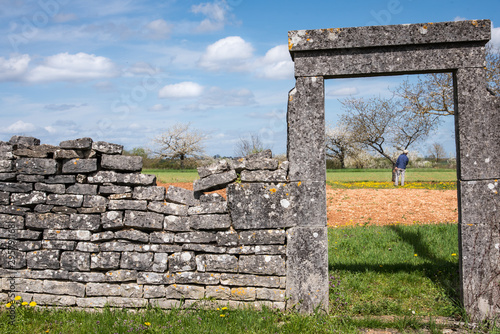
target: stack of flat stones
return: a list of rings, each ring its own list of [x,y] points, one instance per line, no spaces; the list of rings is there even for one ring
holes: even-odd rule
[[[244,306],[285,308],[286,268],[286,224],[281,218],[290,204],[272,194],[288,195],[285,182],[287,177],[287,163],[278,164],[269,151],[234,161],[223,161],[199,169],[200,177],[194,184],[195,191],[171,186],[167,190],[156,185],[155,176],[141,174],[142,158],[122,155],[122,146],[104,142],[94,142],[89,138],[64,141],[57,146],[43,145],[36,138],[15,136],[8,142],[0,142],[0,269],[1,285],[0,300],[7,301],[9,292],[21,295],[24,301],[34,300],[40,305],[84,307],[142,307],[148,305],[170,308],[204,303],[208,300],[234,307]],[[206,193],[226,186],[228,200],[216,193]]]

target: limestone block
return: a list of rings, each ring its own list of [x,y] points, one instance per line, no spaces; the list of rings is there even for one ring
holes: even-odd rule
[[[188,210],[188,214],[190,215],[194,215],[217,214],[222,214],[227,213],[228,209],[228,205],[225,201],[223,202],[201,202],[199,206],[191,207]]]
[[[237,173],[233,170],[217,174],[213,174],[206,177],[202,179],[196,180],[193,183],[193,188],[195,192],[202,191],[209,191],[221,189],[225,188],[229,183],[234,182],[237,178]]]
[[[194,192],[186,189],[173,186],[169,186],[165,199],[168,202],[170,202],[178,204],[182,204],[190,206],[194,206],[199,205],[199,201],[194,197]]]
[[[216,241],[215,234],[211,232],[207,232],[198,231],[194,232],[187,232],[177,233],[175,236],[175,243],[211,243]]]
[[[256,289],[252,287],[239,287],[237,288],[231,288],[231,294],[230,299],[232,300],[247,301],[251,301],[255,300],[256,296]]]
[[[1,267],[5,269],[20,269],[26,267],[27,263],[27,258],[28,258],[27,254],[32,254],[16,250],[9,249],[5,249],[1,251],[1,260],[0,258]]]
[[[203,254],[196,257],[197,269],[200,272],[238,272],[238,259],[236,256],[224,254]]]
[[[220,278],[220,273],[186,272],[180,272],[175,275],[175,283],[180,284],[191,284],[208,285],[212,285],[219,284]]]
[[[201,194],[199,197],[200,204],[201,203],[209,203],[222,202],[226,201],[224,197],[217,193],[212,193],[208,194]]]
[[[138,156],[131,156],[113,155],[109,155],[103,154],[101,160],[101,167],[104,169],[116,170],[121,171],[141,171],[143,164],[142,157]]]
[[[166,272],[168,268],[168,253],[161,253],[155,252],[154,254],[153,263],[151,269],[154,272]]]
[[[168,273],[146,272],[139,272],[137,278],[137,284],[147,284],[151,285],[152,284],[157,285],[174,284],[175,282],[175,275],[172,274],[167,272]]]
[[[118,269],[120,266],[120,252],[102,252],[102,251],[96,254],[92,254],[90,259],[91,263],[91,269],[100,270],[107,270]]]
[[[99,231],[101,220],[99,215],[71,214],[69,221],[69,229],[78,230],[87,230],[93,232]]]
[[[150,271],[153,264],[153,253],[151,252],[142,253],[136,252],[123,252],[121,258],[120,267],[123,269],[129,269],[143,271]]]
[[[9,198],[10,198],[9,193],[5,192],[0,192],[0,204],[3,204],[8,205],[10,201]]]
[[[286,270],[287,282],[287,308],[295,307],[301,312],[312,313],[318,308],[326,313],[328,309],[328,294],[329,290],[328,269],[328,254],[327,227],[295,227],[288,230],[287,241],[287,266]]]
[[[280,281],[279,277],[273,276],[246,275],[244,274],[235,274],[223,273],[220,278],[221,284],[227,286],[251,286],[256,287],[279,288],[280,286]]]
[[[35,190],[40,191],[46,192],[50,193],[63,194],[66,192],[66,188],[64,184],[51,184],[41,183],[39,182],[34,185]]]
[[[279,169],[271,171],[263,170],[251,170],[253,171],[246,170],[241,171],[241,182],[267,182],[271,183],[286,182],[287,180],[287,171]]]
[[[89,173],[97,171],[97,159],[82,159],[77,158],[71,159],[63,162],[62,167],[62,173],[66,174]]]
[[[68,149],[57,149],[54,151],[53,158],[56,159],[69,159],[80,158],[84,158],[84,155],[80,151],[78,152],[74,150]]]
[[[220,247],[208,244],[183,244],[182,246],[182,250],[187,251],[191,251],[207,253],[218,253],[223,254],[221,253],[226,253],[227,249],[226,247]]]
[[[164,217],[162,214],[151,212],[146,212],[127,210],[125,214],[123,222],[125,227],[129,227],[141,229],[146,230],[163,230],[163,225]]]
[[[76,242],[74,241],[60,240],[41,240],[41,245],[43,249],[51,249],[66,250],[70,251],[74,250],[76,246]]]
[[[26,227],[34,229],[69,229],[69,216],[64,214],[44,213],[40,214],[28,213],[26,215]]]
[[[187,205],[183,205],[165,202],[150,202],[148,206],[147,207],[149,211],[151,211],[167,215],[182,216],[186,216],[188,213],[188,207]]]
[[[51,210],[51,212],[59,214],[74,214],[78,212],[76,209],[67,207],[68,206],[57,206],[51,205],[53,206]]]
[[[459,181],[460,192],[461,224],[489,224],[493,227],[500,222],[500,184],[497,179],[492,180],[468,181]]]
[[[55,306],[75,306],[77,297],[73,296],[59,295],[39,294],[35,294],[32,299],[36,301],[38,305]]]
[[[171,255],[168,260],[169,264],[169,271],[173,272],[190,271],[196,269],[196,258],[194,252],[179,252]]]
[[[99,251],[99,245],[95,244],[91,242],[78,242],[75,248],[76,251],[87,252],[91,253],[95,253]]]
[[[123,150],[123,146],[102,141],[97,141],[99,142],[93,142],[92,145],[92,149],[97,152],[105,154],[122,154]]]
[[[43,239],[65,240],[69,240],[86,241],[90,240],[92,235],[90,231],[82,230],[56,230],[48,229],[43,232]]]
[[[10,139],[8,143],[12,145],[16,144],[20,145],[29,146],[35,146],[40,145],[40,139],[34,138],[36,137],[24,136],[15,135],[10,138]]]
[[[290,181],[326,181],[325,150],[325,135],[323,130],[317,130],[325,128],[324,111],[324,81],[323,77],[298,77],[296,80],[296,87],[290,91],[289,96],[287,120],[288,126],[288,149],[287,156],[290,164],[289,171],[289,177]],[[304,133],[309,134],[304,137]]]
[[[117,177],[117,183],[119,183],[125,185],[143,186],[147,186],[156,185],[156,176],[154,175],[141,174],[135,173],[137,174],[118,174]]]
[[[222,286],[207,286],[206,289],[206,298],[211,298],[219,300],[226,300],[230,299],[231,295],[231,288]]]
[[[0,238],[12,239],[23,240],[38,240],[42,232],[38,231],[27,230],[5,229],[0,229]]]
[[[134,245],[134,251],[139,252],[147,252],[149,251],[157,253],[174,253],[182,251],[182,247],[180,245],[162,244],[138,244]]]
[[[32,251],[36,250],[41,249],[42,245],[42,242],[40,241],[33,241],[29,240],[31,241],[20,241],[17,243],[17,247],[14,248],[20,251]]]
[[[276,184],[253,183],[251,184],[233,184],[227,187],[228,204],[230,208],[231,219],[236,230],[249,229],[280,228],[293,226],[294,222],[289,219],[284,219],[286,215],[291,216],[293,208],[290,201],[291,190],[289,185],[280,183]]]
[[[258,245],[252,246],[244,245],[246,246],[232,247],[227,249],[227,254],[233,254],[248,255],[252,254],[261,255],[286,255],[286,245]]]
[[[105,232],[96,233],[92,234],[91,238],[90,239],[91,242],[101,242],[115,239],[115,235],[113,232],[109,231],[105,231]]]
[[[108,300],[108,304],[113,307],[128,308],[143,308],[147,306],[148,301],[147,299],[139,298],[134,298],[114,297],[108,297],[107,300]]]
[[[147,206],[147,201],[143,200],[110,200],[108,205],[108,209],[111,210],[129,210],[146,211],[148,204]]]
[[[16,161],[16,168],[19,174],[25,174],[48,175],[57,174],[57,163],[54,159],[32,158],[21,158]]]
[[[106,207],[104,206],[99,206],[97,207],[91,207],[87,208],[87,207],[78,208],[77,211],[78,213],[83,214],[98,214],[102,213],[106,211]],[[85,199],[84,202],[85,204]]]
[[[27,211],[30,211],[30,209],[26,207],[23,207],[11,205],[0,205],[0,213],[12,215],[25,215]]]
[[[112,194],[108,196],[108,199],[113,200],[127,199],[131,199],[133,198],[133,194],[131,193],[127,193],[123,194]]]
[[[88,177],[88,182],[91,184],[99,184],[112,183],[116,183],[118,180],[119,174],[113,171],[100,171]]]
[[[63,270],[53,270],[49,269],[43,270],[32,270],[28,268],[27,270],[23,272],[23,276],[26,278],[34,279],[39,280],[47,280],[45,279],[54,280],[68,280],[69,278],[69,274],[67,271]]]
[[[166,293],[165,287],[162,285],[145,285],[143,289],[144,289],[144,298],[158,298],[165,297]]]
[[[277,159],[266,158],[262,158],[260,159],[246,159],[245,165],[245,169],[253,171],[258,170],[276,170],[278,167],[279,163]]]
[[[60,269],[60,264],[59,260],[60,252],[59,250],[39,250],[35,251],[26,253],[27,267],[30,269]]]
[[[241,255],[239,258],[239,273],[246,274],[276,275],[284,276],[286,273],[286,265],[284,260],[281,256],[275,255]]]
[[[91,138],[85,137],[86,138],[81,138],[73,140],[68,140],[60,142],[59,146],[62,148],[67,149],[91,149],[92,147],[92,142],[93,142]]]
[[[200,286],[188,285],[182,285],[175,284],[167,286],[166,291],[166,297],[173,299],[199,299],[204,298],[205,292],[205,288]]]
[[[0,160],[0,173],[2,173],[13,172],[15,169],[15,164],[13,160]]]
[[[0,182],[0,191],[6,192],[23,193],[29,192],[33,190],[33,185],[30,183],[20,183],[4,182]]]
[[[81,184],[77,183],[77,184],[72,185],[67,188],[66,191],[67,194],[92,195],[96,195],[97,193],[97,185],[85,184]]]
[[[239,233],[239,243],[242,245],[263,245],[280,244],[284,244],[286,235],[284,230],[252,230],[248,231],[243,231]]]
[[[130,193],[132,192],[132,188],[128,186],[108,185],[103,185],[99,186],[99,194],[103,195],[118,194]]]
[[[153,307],[157,307],[163,309],[179,309],[185,305],[187,301],[182,301],[175,299],[171,299],[162,298],[158,299],[150,299],[150,303]]]
[[[45,176],[43,175],[35,175],[21,174],[17,174],[17,177],[14,179],[17,179],[18,182],[26,182],[30,183],[43,182],[45,181]]]
[[[90,254],[85,252],[80,252],[76,251],[74,252],[66,251],[61,254],[61,268],[70,271],[90,271]]]
[[[144,232],[132,229],[128,230],[122,230],[116,231],[113,236],[117,239],[121,239],[140,242],[144,243],[148,243],[150,239],[149,238],[149,234]]]
[[[239,243],[239,236],[237,232],[231,230],[231,231],[216,232],[216,241],[218,246],[237,246]]]
[[[0,173],[0,181],[16,181],[16,173]]]
[[[138,275],[137,271],[133,270],[118,270],[114,271],[109,271],[105,273],[106,277],[106,281],[111,282],[119,282],[136,281],[138,277]]]
[[[102,252],[107,252],[114,251],[119,252],[130,251],[128,252],[134,251],[134,245],[129,242],[121,241],[113,241],[111,242],[104,242],[100,244],[99,245],[99,250]]]
[[[163,201],[165,198],[165,189],[164,187],[156,186],[151,186],[147,187],[136,187],[134,188],[133,197],[135,199],[141,200],[158,201]]]
[[[123,221],[123,211],[108,211],[101,214],[101,220],[102,226],[104,229],[111,230],[119,229],[123,227],[124,226]]]
[[[230,215],[226,214],[221,215],[211,214],[206,215],[201,215],[193,216],[191,222],[191,228],[198,230],[227,230],[231,225]]]
[[[13,216],[5,214],[0,214],[0,228],[13,229],[24,229],[24,218],[21,216]]]
[[[49,176],[46,178],[44,182],[48,184],[72,184],[76,182],[76,176],[74,175],[56,175],[54,176]]]
[[[106,297],[87,297],[83,298],[76,298],[76,304],[78,307],[85,308],[101,308],[105,307],[108,303],[108,301]]]
[[[256,298],[262,300],[274,301],[279,302],[284,302],[285,298],[286,290],[278,289],[258,288],[256,290]]]
[[[56,205],[65,206],[73,208],[81,207],[83,203],[84,196],[82,195],[57,194],[48,194],[46,204],[52,205]]]
[[[10,150],[9,152],[3,151],[0,150],[0,159],[5,160],[13,160],[15,158],[13,153]]]
[[[165,231],[160,231],[162,232],[154,232],[150,234],[150,242],[152,243],[171,244],[174,242],[174,233],[170,233]]]
[[[70,272],[69,275],[68,279],[71,281],[75,281],[85,283],[91,282],[92,283],[103,282],[107,279],[106,278],[105,274],[101,272]]]
[[[220,160],[210,165],[198,167],[197,170],[200,178],[202,179],[207,177],[211,175],[218,174],[229,171],[230,170],[230,166],[226,160]]]

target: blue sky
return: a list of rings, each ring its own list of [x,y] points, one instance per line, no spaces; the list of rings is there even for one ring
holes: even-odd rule
[[[43,143],[56,144],[63,140],[85,137],[121,144],[128,148],[149,146],[152,139],[173,124],[191,122],[191,126],[210,134],[206,144],[206,154],[233,155],[236,142],[252,134],[258,134],[275,153],[286,153],[286,105],[288,91],[294,86],[293,67],[287,48],[287,34],[289,30],[448,21],[460,19],[491,19],[494,27],[500,26],[500,1],[396,0],[372,1],[296,1],[224,0],[208,1],[174,0],[152,1],[41,0],[37,1],[0,0],[0,140],[7,141],[13,134],[39,137]],[[396,86],[402,79],[393,77],[385,78],[332,80],[327,82],[327,121],[334,123],[340,110],[338,99],[352,94],[356,97],[387,94],[388,88]],[[448,151],[454,150],[450,130],[451,119],[428,142],[441,141]],[[493,28],[493,42],[500,47],[500,28]],[[426,151],[424,143],[420,151]]]

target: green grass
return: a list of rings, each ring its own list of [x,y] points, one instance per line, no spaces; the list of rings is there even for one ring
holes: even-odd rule
[[[179,170],[157,169],[144,169],[141,173],[148,174],[152,174],[156,175],[158,180],[163,183],[191,182],[199,178],[198,175],[197,170],[193,169],[185,170]]]

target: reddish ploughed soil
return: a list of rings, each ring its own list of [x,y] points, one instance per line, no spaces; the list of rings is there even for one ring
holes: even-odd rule
[[[327,204],[328,226],[335,226],[372,224],[376,225],[424,223],[449,223],[458,221],[457,198],[457,190],[398,189],[333,189],[327,185]],[[168,184],[158,183],[158,185],[167,187],[171,185],[192,190],[192,183],[172,183]],[[225,190],[215,191],[226,198]]]

